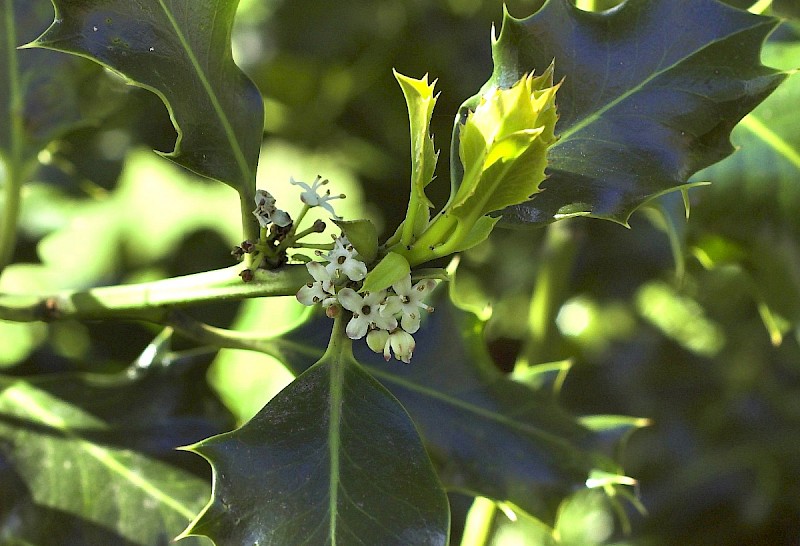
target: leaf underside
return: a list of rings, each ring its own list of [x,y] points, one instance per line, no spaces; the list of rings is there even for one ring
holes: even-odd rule
[[[449,508],[444,494],[412,422],[398,402],[351,358],[326,357],[299,377],[265,406],[254,418],[238,430],[205,440],[190,449],[206,457],[214,469],[214,496],[204,512],[185,534],[210,536],[218,546],[252,544],[281,546],[338,544],[352,546],[446,545],[449,528]]]
[[[762,65],[759,58],[762,44],[779,20],[739,11],[714,0],[651,0],[629,1],[601,14],[582,11],[567,0],[549,0],[538,12],[522,20],[506,15],[500,36],[493,44],[494,72],[484,89],[494,85],[508,87],[531,70],[541,74],[555,58],[556,80],[565,78],[556,98],[560,116],[555,133],[561,138],[549,151],[548,179],[539,186],[544,190],[525,203],[503,210],[504,222],[536,224],[567,216],[588,215],[625,224],[632,212],[647,200],[685,185],[692,174],[732,153],[729,135],[738,121],[773,91],[786,75]]]
[[[68,0],[53,0],[56,10],[55,22],[32,45],[85,56],[123,75],[132,83],[157,93],[167,106],[178,134],[174,151],[166,156],[197,174],[224,182],[245,194],[253,193],[255,184],[255,172],[263,130],[263,101],[257,88],[233,62],[231,50],[231,33],[238,0]]]

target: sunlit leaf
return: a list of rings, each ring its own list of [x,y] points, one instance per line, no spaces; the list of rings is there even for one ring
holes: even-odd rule
[[[429,84],[427,75],[420,79],[409,78],[395,71],[394,75],[400,85],[406,100],[409,116],[411,139],[411,184],[409,204],[406,220],[400,227],[401,244],[408,245],[424,230],[428,223],[431,209],[433,205],[425,194],[425,187],[432,181],[438,157],[430,131],[430,121],[437,99],[433,92],[436,81]]]
[[[181,0],[106,0],[84,1],[53,0],[56,10],[55,22],[31,45],[72,53],[90,58],[125,76],[131,83],[152,90],[165,102],[179,135],[174,151],[166,156],[196,173],[227,183],[245,195],[251,195],[255,188],[255,174],[263,128],[263,103],[259,91],[234,63],[231,54],[231,31],[238,0],[205,0],[188,3]]]
[[[354,360],[349,351],[334,349],[277,395],[254,418],[238,430],[202,441],[190,449],[207,458],[214,469],[214,497],[201,515],[185,533],[211,536],[218,546],[248,544],[279,544],[283,546],[316,544],[381,545],[446,545],[449,528],[449,511],[447,501],[414,426],[402,406]]]
[[[364,280],[362,291],[367,292],[371,291],[374,292],[385,289],[405,278],[410,274],[410,268],[408,263],[404,257],[396,253],[390,252],[369,272]]]
[[[699,0],[689,3],[661,0],[630,1],[604,13],[583,12],[566,0],[551,0],[526,20],[506,16],[500,36],[493,45],[495,72],[486,86],[508,87],[533,68],[540,73],[555,59],[556,79],[565,78],[556,98],[560,119],[555,130],[560,139],[549,151],[548,179],[540,185],[543,191],[526,203],[504,211],[504,219],[524,223],[548,222],[557,217],[586,214],[625,223],[633,210],[649,198],[685,185],[690,175],[732,153],[729,131],[782,81],[785,75],[763,66],[759,58],[762,42],[778,21],[730,8],[714,0]]]

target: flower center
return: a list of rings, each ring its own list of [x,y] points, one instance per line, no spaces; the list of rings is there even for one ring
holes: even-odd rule
[[[363,315],[369,315],[371,312],[371,307],[367,305],[366,305],[362,307],[361,311]]]

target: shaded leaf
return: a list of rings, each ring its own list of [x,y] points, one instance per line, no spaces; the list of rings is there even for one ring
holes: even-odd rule
[[[695,177],[713,181],[711,186],[696,193],[697,203],[694,209],[690,234],[695,252],[707,267],[735,263],[743,267],[750,280],[745,286],[759,303],[763,301],[774,311],[795,323],[800,320],[800,247],[797,243],[800,232],[800,223],[797,211],[800,206],[800,134],[797,130],[797,105],[800,100],[800,78],[794,74],[760,106],[747,116],[733,132],[732,140],[740,149],[729,158],[699,173]],[[797,64],[800,52],[798,43],[773,43],[765,47],[765,61],[788,69]]]
[[[785,75],[763,66],[759,59],[761,45],[778,20],[745,13],[713,0],[678,2],[671,0],[630,1],[604,13],[583,12],[566,0],[549,0],[537,13],[523,20],[506,15],[500,37],[493,43],[494,73],[485,88],[495,85],[507,88],[532,69],[541,74],[555,58],[556,79],[564,78],[557,101],[560,118],[555,130],[560,139],[549,151],[548,179],[539,186],[544,190],[527,203],[504,210],[505,220],[521,223],[539,223],[570,215],[589,215],[625,223],[632,212],[647,199],[685,185],[691,174],[729,155],[733,150],[728,138],[731,129],[784,79]]]
[[[795,0],[773,0],[772,7],[774,12],[778,15],[787,17],[800,18],[800,4]]]
[[[169,543],[201,508],[208,495],[208,485],[192,458],[175,451],[177,447],[230,427],[230,417],[213,398],[201,378],[207,367],[193,365],[146,369],[141,361],[138,374],[109,376],[80,374],[45,376],[28,380],[3,379],[0,394],[0,471],[3,483],[15,488],[14,502],[2,503],[0,536],[45,544],[113,544],[150,546]]]
[[[449,507],[411,419],[400,404],[354,360],[341,326],[326,355],[276,396],[255,417],[238,430],[205,440],[190,449],[207,458],[215,470],[214,498],[185,534],[202,534],[210,537],[219,545],[259,544],[284,546],[313,544],[382,545],[446,545],[449,528]]]
[[[263,101],[258,90],[233,62],[231,51],[231,32],[238,0],[205,0],[188,3],[180,0],[111,0],[79,1],[53,0],[56,10],[55,22],[31,45],[72,53],[90,58],[125,76],[131,83],[153,91],[165,102],[178,132],[175,150],[166,156],[200,175],[222,181],[249,197],[255,190],[255,173],[263,129]]]
[[[46,1],[24,0],[4,0],[0,5],[0,116],[0,159],[17,162],[23,169],[47,143],[74,128],[94,122],[113,104],[112,83],[104,76],[101,68],[83,59],[41,51],[15,49],[19,46],[35,38],[47,25],[52,18],[52,6]]]
[[[361,343],[356,343],[356,355],[407,409],[418,429],[446,487],[471,494],[509,501],[540,517],[551,518],[557,505],[570,490],[583,485],[591,469],[604,458],[591,449],[598,438],[562,409],[549,393],[536,391],[504,376],[493,366],[483,344],[481,324],[473,315],[456,310],[450,303],[441,302],[416,335],[416,348],[410,365],[388,364]],[[322,346],[328,330],[321,319],[307,324],[276,341],[282,352],[281,358],[296,374],[313,362],[315,352],[310,348]]]

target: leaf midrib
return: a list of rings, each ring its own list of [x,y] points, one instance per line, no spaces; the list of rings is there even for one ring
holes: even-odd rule
[[[478,416],[501,424],[547,441],[571,449],[575,448],[568,442],[559,436],[510,418],[505,415],[490,411],[440,392],[420,385],[391,374],[370,368],[371,374],[387,382],[396,384],[416,393],[431,397]]]
[[[330,464],[329,489],[329,536],[331,546],[336,546],[336,539],[338,512],[338,497],[340,477],[341,422],[342,414],[344,370],[346,363],[343,359],[337,357],[331,361],[329,373],[329,407],[328,440]]]
[[[230,121],[222,108],[221,104],[198,60],[171,12],[164,2],[164,0],[158,0],[159,4],[164,12],[189,59],[199,79],[211,102],[215,112],[223,127],[228,142],[233,152],[238,166],[241,172],[244,182],[247,183],[254,178],[254,173],[251,173]]]
[[[22,101],[16,53],[16,35],[13,0],[7,0],[5,10],[5,25],[7,60],[7,64],[9,72],[7,82],[9,90],[9,110],[11,117],[8,127],[9,131],[10,155],[7,159],[16,166],[20,162],[21,154],[22,122],[20,109]]]
[[[429,388],[387,372],[381,371],[370,366],[368,373],[386,383],[393,383],[416,393],[427,396],[491,421],[496,422],[547,441],[572,449],[571,444],[559,436],[503,415],[460,400],[454,397]],[[321,355],[322,351],[312,349],[305,345],[281,340],[281,344],[294,345],[293,349],[303,348],[307,356]],[[273,356],[280,359],[287,356],[277,351]],[[333,379],[331,379],[331,387],[333,384]],[[331,429],[329,425],[329,434]]]

